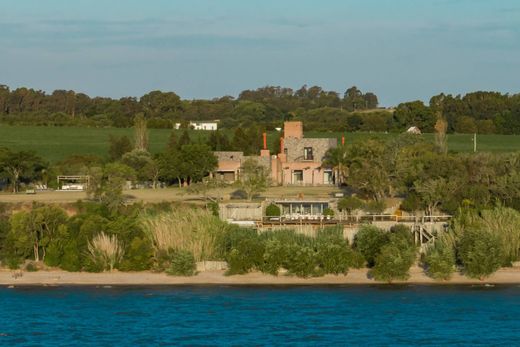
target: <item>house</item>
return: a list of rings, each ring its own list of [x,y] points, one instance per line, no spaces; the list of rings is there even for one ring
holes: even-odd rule
[[[301,121],[284,122],[284,133],[280,141],[280,149],[278,154],[272,156],[267,148],[265,133],[263,138],[264,146],[259,156],[244,156],[242,152],[215,152],[218,162],[218,167],[215,173],[216,177],[232,183],[240,178],[240,169],[244,161],[250,158],[255,159],[258,163],[266,168],[270,173],[272,185],[298,185],[307,186],[330,185],[335,183],[333,170],[322,166],[323,158],[328,150],[337,146],[337,138],[305,138],[303,132],[303,125]]]
[[[206,121],[194,122],[190,121],[189,124],[189,128],[196,130],[207,130],[214,131],[218,129],[218,122],[216,121]],[[175,123],[174,129],[180,129],[181,125],[181,123]]]

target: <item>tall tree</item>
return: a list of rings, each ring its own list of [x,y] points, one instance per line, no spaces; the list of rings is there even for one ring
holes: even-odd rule
[[[134,121],[135,141],[134,145],[135,149],[144,151],[148,151],[148,135],[147,124],[146,120],[142,114],[139,114],[135,117]]]

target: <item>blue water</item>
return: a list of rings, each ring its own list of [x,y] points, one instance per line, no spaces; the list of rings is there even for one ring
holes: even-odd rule
[[[96,288],[72,287],[0,289],[0,346],[69,346],[74,345],[109,346],[172,345],[328,345],[383,345],[432,345],[495,345],[511,346],[520,345],[520,286],[493,287],[417,286],[287,287],[204,287],[184,287]]]

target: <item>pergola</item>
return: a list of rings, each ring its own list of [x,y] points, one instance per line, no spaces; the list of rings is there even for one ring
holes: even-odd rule
[[[62,175],[58,176],[57,175],[58,190],[85,190],[89,186],[90,182],[90,176],[86,175]]]

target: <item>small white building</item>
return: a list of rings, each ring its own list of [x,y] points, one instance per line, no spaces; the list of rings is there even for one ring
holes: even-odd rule
[[[421,134],[421,130],[417,127],[415,126],[413,126],[407,129],[406,133],[419,135]]]
[[[205,130],[214,131],[218,129],[218,122],[214,121],[208,121],[194,122],[190,121],[189,126],[189,128],[191,128],[195,130]],[[175,123],[175,129],[179,129],[181,125],[181,123]]]

